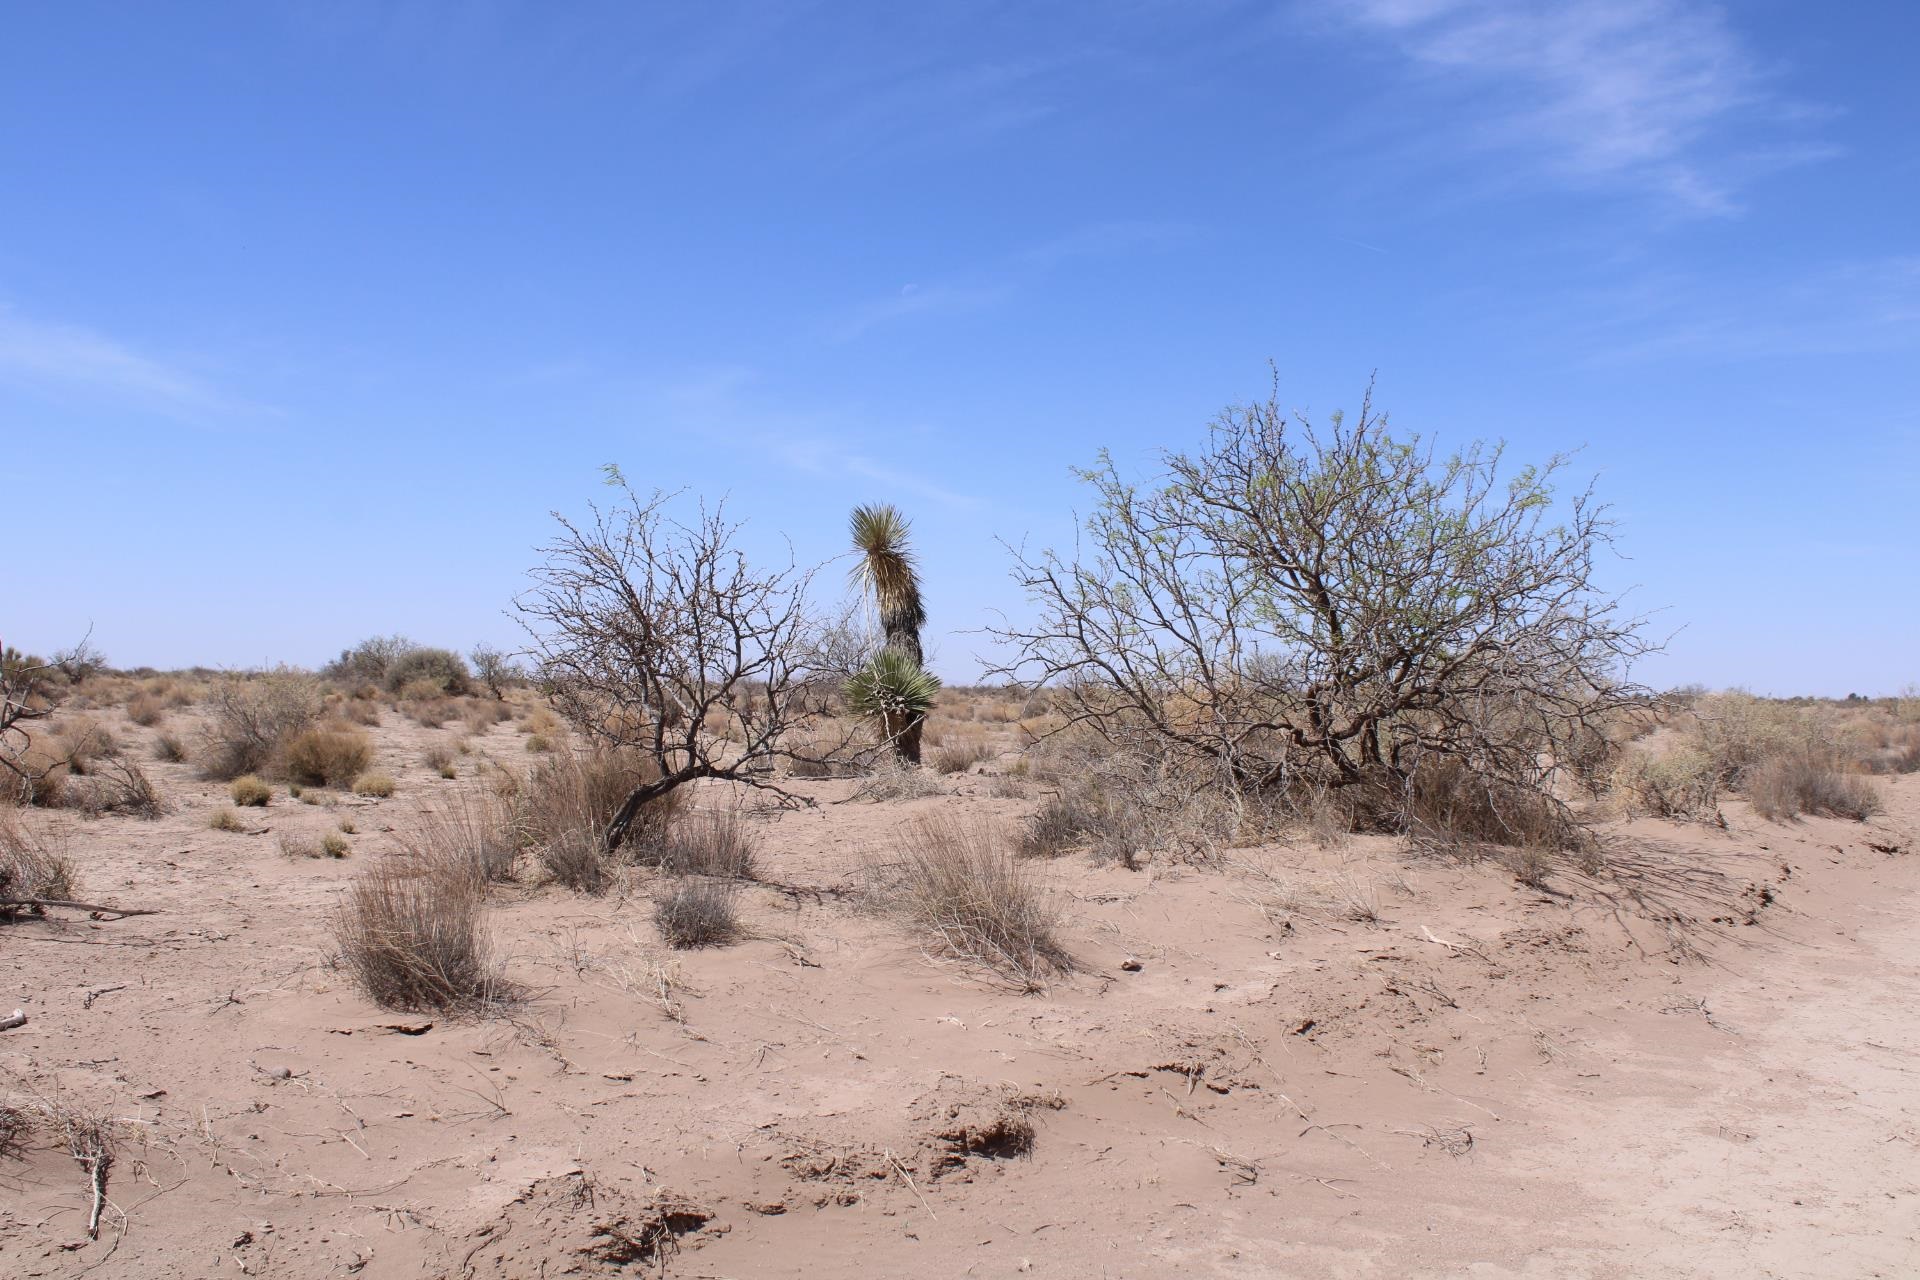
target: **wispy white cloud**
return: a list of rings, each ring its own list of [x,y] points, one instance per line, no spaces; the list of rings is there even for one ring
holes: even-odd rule
[[[976,311],[1004,300],[1012,290],[1007,284],[924,286],[909,283],[892,295],[856,304],[828,323],[829,337],[838,342],[852,341],[875,329],[903,319],[930,314]]]
[[[1737,187],[1762,172],[1830,154],[1830,149],[1778,137],[1763,142],[1738,132],[1758,124],[1780,129],[1820,114],[1780,99],[1769,74],[1717,8],[1691,0],[1334,0],[1333,11],[1362,30],[1382,36],[1431,74],[1438,90],[1456,96],[1473,121],[1467,140],[1485,148],[1533,150],[1560,178],[1585,184],[1615,184],[1656,192],[1686,211],[1713,216],[1737,210]]]
[[[111,337],[77,325],[31,319],[0,304],[0,382],[40,393],[107,400],[180,419],[199,419],[236,413],[248,407],[180,366],[142,352]]]
[[[981,271],[969,281],[904,285],[897,293],[860,302],[829,317],[823,329],[832,341],[849,342],[896,322],[922,316],[978,311],[1007,301],[1045,275],[1079,260],[1161,251],[1191,239],[1196,231],[1185,224],[1144,221],[1110,221],[1089,224],[1015,251]]]

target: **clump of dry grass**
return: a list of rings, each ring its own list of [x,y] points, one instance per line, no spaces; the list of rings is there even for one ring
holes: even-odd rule
[[[422,865],[437,865],[462,872],[479,884],[512,881],[516,862],[525,837],[514,809],[503,797],[485,794],[459,797],[443,805],[425,808],[395,835],[403,851]]]
[[[220,806],[210,815],[208,825],[213,830],[232,833],[238,833],[245,830],[244,823],[236,810],[230,806]]]
[[[350,724],[335,722],[302,731],[291,738],[283,749],[286,774],[295,782],[320,786],[344,784],[365,773],[373,758],[373,743],[366,733]]]
[[[896,858],[868,863],[878,900],[918,930],[935,953],[983,966],[1029,990],[1038,989],[1048,978],[1071,970],[1071,961],[1055,934],[1060,916],[1052,894],[1027,864],[1010,855],[987,824],[928,817],[903,829]]]
[[[968,772],[975,764],[994,758],[998,753],[986,744],[978,741],[964,741],[942,746],[931,753],[928,763],[934,771],[940,774],[955,774]]]
[[[754,878],[758,849],[756,839],[739,816],[731,811],[685,812],[658,826],[632,848],[634,862],[655,866],[669,875],[694,875],[738,880]]]
[[[1785,821],[1803,814],[1830,816],[1862,821],[1882,811],[1881,801],[1873,783],[1867,777],[1841,771],[1832,757],[1814,753],[1798,753],[1768,758],[1748,772],[1743,789],[1757,813],[1772,821]]]
[[[870,776],[865,779],[854,793],[856,799],[873,803],[918,799],[947,793],[938,775],[930,770],[906,764],[889,755],[877,762]]]
[[[397,785],[391,776],[382,772],[370,772],[360,776],[354,781],[352,789],[356,795],[369,798],[389,798],[396,792]]]
[[[229,794],[234,804],[243,807],[264,807],[270,802],[273,793],[271,786],[255,775],[248,774],[234,779],[229,786]]]
[[[186,759],[187,753],[185,745],[175,734],[163,731],[157,735],[153,749],[153,755],[155,759],[164,763],[179,763]]]
[[[600,893],[607,889],[614,866],[601,847],[605,829],[632,789],[659,777],[652,761],[635,753],[612,751],[560,751],[539,764],[518,790],[516,800],[525,841],[554,879],[581,892]],[[680,807],[680,793],[670,792],[649,804],[629,830],[626,840],[635,857],[655,847]]]
[[[672,948],[682,949],[723,945],[735,939],[740,932],[736,908],[736,887],[731,881],[692,878],[677,880],[654,902],[654,920],[663,940]]]
[[[278,840],[282,854],[291,858],[317,859],[322,858],[344,859],[351,853],[351,847],[344,835],[336,831],[328,831],[316,837],[311,834],[283,833]]]
[[[165,705],[160,698],[150,693],[139,693],[126,704],[126,712],[131,723],[145,727],[154,727],[161,723],[165,715]]]
[[[333,920],[333,930],[343,961],[362,991],[379,1006],[400,1010],[461,1009],[489,1003],[504,996],[504,986],[490,953],[490,946],[482,926],[483,896],[480,886],[461,868],[410,857],[382,858],[349,887]]]
[[[424,755],[424,761],[428,767],[439,773],[444,777],[454,777],[453,770],[456,752],[450,744],[440,741],[428,748]]]
[[[0,806],[0,897],[71,900],[75,895],[78,879],[76,867],[68,853],[63,830],[35,832],[15,810]],[[0,908],[0,919],[12,913],[11,908]]]

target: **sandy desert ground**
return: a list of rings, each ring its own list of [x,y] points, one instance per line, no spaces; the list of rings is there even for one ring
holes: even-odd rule
[[[1234,847],[1212,865],[1101,866],[1073,856],[1040,864],[1062,904],[1075,973],[1029,995],[937,957],[861,899],[861,865],[916,815],[949,812],[1015,823],[1037,800],[1004,794],[989,760],[917,800],[849,801],[852,781],[799,783],[819,806],[756,815],[761,879],[741,899],[750,937],[730,947],[669,952],[652,927],[646,872],[604,898],[533,884],[494,893],[487,924],[522,999],[485,1017],[396,1014],[371,1005],[336,964],[329,920],[341,892],[423,808],[478,789],[483,756],[524,769],[523,727],[504,722],[477,736],[448,781],[423,761],[429,747],[457,736],[388,712],[374,736],[393,797],[276,798],[233,833],[207,827],[227,790],[182,764],[148,765],[174,806],[160,819],[27,814],[64,832],[87,899],[158,910],[115,920],[66,911],[0,926],[1,1014],[18,1004],[28,1022],[0,1034],[0,1088],[111,1117],[118,1139],[98,1241],[87,1239],[88,1178],[59,1142],[35,1135],[0,1165],[0,1273],[15,1276],[1305,1276],[1899,1276],[1920,1273],[1920,1063],[1920,774],[1882,781],[1886,812],[1867,821],[1764,822],[1737,800],[1721,805],[1728,825],[1613,821],[1614,874],[1595,881],[1565,869],[1539,890],[1495,863],[1439,860],[1383,836]],[[345,859],[284,857],[280,835],[333,828],[354,825]],[[155,732],[112,719],[114,733],[137,749]]]

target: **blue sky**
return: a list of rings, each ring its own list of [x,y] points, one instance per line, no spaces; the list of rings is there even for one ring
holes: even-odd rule
[[[1219,407],[1263,394],[1272,360],[1287,400],[1317,414],[1354,403],[1371,372],[1397,424],[1449,441],[1502,437],[1521,460],[1576,446],[1624,525],[1610,578],[1679,633],[1648,678],[1789,693],[1889,692],[1920,677],[1920,145],[1920,95],[1910,76],[1920,5],[1670,1],[1310,0],[1292,4],[234,4],[13,6],[0,47],[0,420],[11,458],[0,635],[45,650],[85,630],[123,665],[315,663],[375,631],[457,646],[516,637],[505,611],[557,509],[580,512],[610,461],[637,483],[727,496],[757,545],[835,555],[853,502],[894,500],[916,519],[940,672],[969,679],[991,610],[1022,607],[996,539],[1063,544],[1081,496],[1069,471],[1105,445],[1129,466],[1193,442]]]

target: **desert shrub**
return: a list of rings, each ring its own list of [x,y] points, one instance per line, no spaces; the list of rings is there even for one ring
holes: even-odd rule
[[[868,863],[878,899],[920,932],[927,945],[938,953],[990,968],[1028,989],[1037,989],[1049,977],[1070,970],[1070,959],[1055,935],[1059,917],[1052,894],[1025,863],[1011,856],[985,824],[926,818],[904,829],[896,859]]]
[[[350,852],[350,846],[343,836],[336,832],[329,831],[319,836],[308,833],[283,832],[277,841],[282,854],[290,858],[316,859],[325,858],[344,859]]]
[[[362,991],[380,1006],[401,1010],[456,1009],[492,1001],[503,992],[482,925],[483,898],[480,886],[460,868],[399,856],[379,861],[348,888],[332,926],[344,962]]]
[[[152,754],[156,760],[166,763],[178,763],[185,760],[187,754],[185,745],[178,736],[164,731],[156,736]]]
[[[208,824],[211,829],[224,832],[237,833],[244,831],[244,824],[238,812],[232,806],[220,806],[210,815]]]
[[[15,762],[25,775],[0,775],[0,792],[6,802],[23,801],[39,808],[58,808],[64,805],[71,774],[65,755],[65,745],[55,738],[41,737],[15,753]]]
[[[754,876],[758,842],[739,816],[731,811],[680,813],[640,839],[629,837],[630,854],[638,864],[656,866],[670,875],[696,875],[719,878],[750,879]]]
[[[154,727],[161,723],[165,714],[165,706],[160,698],[150,693],[141,693],[128,702],[126,709],[129,720],[133,723],[145,727]]]
[[[98,760],[115,755],[119,749],[119,744],[109,729],[91,717],[81,717],[63,723],[59,728],[57,752],[65,758],[70,772],[75,775],[84,776],[90,772]]]
[[[736,907],[736,888],[731,882],[702,879],[675,880],[654,902],[654,920],[663,940],[672,948],[683,949],[724,945],[739,935]]]
[[[994,758],[998,753],[986,744],[979,742],[959,742],[938,747],[930,754],[929,763],[935,772],[942,774],[955,774],[967,772],[977,763]]]
[[[388,774],[380,772],[369,772],[356,779],[353,784],[354,793],[363,797],[374,798],[389,798],[396,792],[396,781]]]
[[[1566,813],[1565,807],[1536,792],[1489,779],[1459,761],[1444,757],[1422,761],[1414,768],[1404,791],[1402,813],[1381,826],[1409,831],[1420,842],[1457,848],[1497,846],[1513,849],[1562,850],[1585,848],[1589,837]]]
[[[428,748],[423,757],[428,767],[450,777],[455,758],[454,747],[444,742],[439,742]]]
[[[344,784],[366,772],[373,756],[373,743],[366,733],[348,724],[336,722],[305,730],[290,739],[284,749],[284,767],[288,776],[297,783],[316,785]]]
[[[471,690],[471,675],[464,659],[452,650],[428,647],[414,647],[402,654],[387,667],[383,682],[387,690],[407,696],[405,690],[415,687],[431,686],[430,697],[449,695],[464,696]]]
[[[553,743],[544,736],[539,734],[531,734],[525,740],[525,749],[530,753],[539,754],[550,753],[553,749]]]
[[[30,898],[70,900],[75,896],[78,879],[75,865],[66,852],[64,840],[54,833],[36,834],[15,810],[0,806],[0,898]],[[0,907],[0,918],[4,918],[13,909]]]
[[[1595,564],[1613,532],[1605,507],[1581,491],[1560,502],[1554,488],[1568,458],[1513,471],[1495,447],[1473,442],[1447,456],[1419,437],[1393,431],[1367,399],[1356,416],[1314,425],[1287,412],[1276,395],[1222,412],[1198,449],[1163,455],[1160,475],[1136,482],[1105,456],[1083,474],[1094,499],[1072,553],[1017,554],[1016,576],[1034,600],[1020,622],[990,630],[1011,658],[997,673],[1048,688],[1057,713],[1129,754],[1153,760],[1191,793],[1207,787],[1247,796],[1284,789],[1374,791],[1390,813],[1425,762],[1445,756],[1472,770],[1489,794],[1530,792],[1570,821],[1550,763],[1578,753],[1573,737],[1650,696],[1626,675],[1632,660],[1653,648],[1642,623],[1596,580]]]
[[[328,792],[315,788],[296,789],[289,787],[290,793],[303,804],[311,806],[319,806],[328,802]]]
[[[96,817],[108,813],[117,813],[152,819],[163,816],[171,807],[145,772],[131,758],[116,754],[95,760],[86,778],[68,780],[62,804]]]
[[[483,643],[470,652],[473,669],[481,682],[495,699],[503,699],[508,686],[518,681],[520,673],[512,656]]]
[[[381,637],[371,637],[342,652],[340,657],[323,669],[323,674],[333,679],[351,683],[384,683],[394,662],[417,646],[404,636],[396,635]]]
[[[1773,700],[1762,699],[1741,691],[1701,696],[1693,701],[1689,727],[1684,731],[1688,742],[1710,760],[1720,786],[1741,791],[1748,772],[1770,759],[1815,751],[1822,746],[1820,726],[1804,708]]]
[[[235,779],[229,786],[229,793],[234,804],[244,807],[263,807],[269,803],[273,793],[271,787],[257,776],[249,774]]]
[[[1713,759],[1697,747],[1681,741],[1659,752],[1631,748],[1622,753],[1613,771],[1611,786],[1631,810],[1674,819],[1707,817],[1715,812],[1719,791],[1719,777]]]
[[[342,859],[349,855],[351,848],[343,832],[337,831],[328,831],[320,837],[320,846],[322,853],[331,858]]]
[[[532,770],[517,797],[524,839],[554,879],[581,892],[600,893],[607,887],[614,864],[604,851],[606,829],[632,790],[658,777],[654,762],[634,751],[567,751],[555,753]],[[638,813],[627,838],[642,850],[656,847],[678,812],[681,803],[672,791],[655,798]]]
[[[279,765],[283,745],[310,726],[319,715],[320,699],[317,683],[309,676],[283,668],[250,677],[228,676],[215,683],[208,696],[208,721],[196,758],[202,773],[212,779],[232,779],[244,774],[273,772]]]
[[[1882,805],[1875,786],[1867,777],[1841,771],[1832,756],[1804,751],[1771,757],[1748,770],[1742,789],[1757,813],[1772,821],[1785,821],[1801,814],[1824,815],[1861,821],[1881,811]]]
[[[376,727],[382,722],[378,703],[355,697],[346,700],[339,708],[339,712],[343,718],[354,724],[365,727]]]

